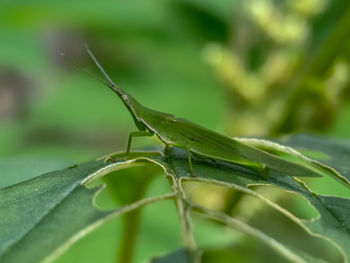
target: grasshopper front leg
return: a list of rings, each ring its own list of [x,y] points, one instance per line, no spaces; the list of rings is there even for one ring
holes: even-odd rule
[[[150,131],[134,131],[136,132],[131,132],[129,135],[126,154],[128,156],[130,152],[131,142],[133,137],[149,136],[153,136],[154,134],[154,132]]]
[[[126,156],[125,154],[126,158],[130,153],[130,151],[131,145],[132,137],[151,136],[153,136],[154,132],[150,131],[134,131],[136,132],[132,132],[129,134],[127,147]],[[104,161],[105,163],[109,161],[114,159],[114,155],[113,155],[105,158]]]

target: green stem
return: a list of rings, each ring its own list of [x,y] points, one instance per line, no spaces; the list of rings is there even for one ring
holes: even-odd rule
[[[135,246],[141,218],[141,209],[144,205],[165,200],[174,199],[175,197],[174,193],[169,193],[171,194],[166,194],[158,196],[146,198],[125,206],[119,210],[123,213],[129,213],[124,215],[124,220],[123,231],[121,240],[121,244],[119,248],[119,255],[117,258],[116,262],[128,263],[132,262],[133,253]]]
[[[200,262],[200,257],[194,237],[191,219],[189,214],[190,212],[190,206],[189,202],[187,202],[184,191],[181,184],[181,179],[179,180],[176,178],[172,178],[171,180],[173,190],[176,195],[176,200],[175,200],[179,218],[181,227],[181,231],[184,244],[185,247],[187,248],[194,263]]]
[[[119,247],[118,256],[116,260],[117,263],[131,263],[133,258],[135,247],[136,242],[139,231],[141,219],[141,209],[139,209],[128,213],[123,216],[123,224],[121,237],[120,242],[121,242]]]
[[[191,251],[195,251],[197,248],[193,235],[192,229],[192,225],[189,218],[188,213],[187,206],[183,199],[181,197],[177,196],[176,201],[176,205],[180,221],[182,235],[185,247],[186,247]]]
[[[123,171],[123,176],[118,175],[118,173],[110,174],[104,177],[103,180],[108,186],[108,190],[109,190],[115,202],[115,204],[119,205],[124,204],[126,208],[131,203],[132,205],[147,199],[141,199],[144,197],[147,187],[151,181],[153,177],[148,176],[148,177],[143,178],[144,182],[139,184],[135,185],[137,191],[131,193],[126,193],[123,189],[127,188],[134,181],[143,179],[134,178],[133,174],[136,170],[130,171]],[[122,220],[122,232],[120,238],[120,242],[118,242],[117,254],[115,262],[120,263],[130,263],[133,261],[133,257],[138,235],[140,227],[141,217],[141,210],[140,208],[123,215]],[[146,167],[142,167],[142,170],[145,172]],[[135,167],[134,169],[140,169]]]

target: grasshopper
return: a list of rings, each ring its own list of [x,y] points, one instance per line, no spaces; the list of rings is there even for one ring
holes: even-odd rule
[[[118,95],[130,113],[138,130],[129,134],[127,147],[126,156],[130,153],[131,142],[133,137],[146,136],[153,136],[154,134],[164,143],[166,148],[170,146],[178,147],[186,150],[187,154],[189,169],[192,176],[195,176],[192,164],[191,154],[201,157],[225,161],[244,166],[260,172],[265,177],[269,170],[273,169],[278,171],[285,175],[303,177],[318,177],[322,175],[315,170],[302,165],[286,160],[282,158],[218,133],[196,124],[183,118],[179,118],[171,114],[161,112],[150,109],[142,105],[132,96],[124,91],[116,85],[105,71],[89,48],[85,46],[90,57],[107,80],[96,77],[105,84],[114,92]]]

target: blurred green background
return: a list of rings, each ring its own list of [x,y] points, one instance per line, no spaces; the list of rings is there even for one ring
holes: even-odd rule
[[[111,152],[125,149],[128,133],[136,129],[129,114],[117,97],[100,83],[71,65],[60,56],[61,51],[89,70],[97,72],[85,52],[84,43],[88,44],[114,81],[148,107],[180,116],[222,133],[233,136],[275,136],[288,133],[309,132],[340,137],[350,137],[349,65],[350,47],[350,4],[348,0],[287,0],[283,1],[261,0],[231,0],[211,1],[207,0],[119,1],[56,1],[4,1],[0,2],[0,166],[5,173],[1,172],[1,186],[9,185],[51,170],[86,161]],[[145,208],[135,262],[149,259],[152,255],[165,253],[181,246],[175,207],[170,202]],[[114,262],[120,231],[120,220],[116,218],[81,240],[56,262]],[[168,186],[160,176],[151,186],[148,194],[166,191]],[[204,240],[211,236],[213,229],[207,226],[202,233]],[[136,139],[135,145],[144,145],[143,139]]]

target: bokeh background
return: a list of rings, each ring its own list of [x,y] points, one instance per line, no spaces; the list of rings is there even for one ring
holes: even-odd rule
[[[98,74],[96,69],[89,59],[84,48],[86,42],[114,81],[148,107],[180,116],[230,136],[258,136],[273,137],[284,134],[304,132],[343,138],[350,137],[350,94],[349,89],[350,67],[350,2],[346,0],[281,0],[226,0],[216,1],[202,0],[124,1],[120,0],[88,1],[77,0],[69,1],[3,0],[0,4],[0,148],[1,186],[9,185],[51,170],[90,160],[113,151],[125,149],[128,133],[135,130],[131,117],[117,97],[100,83],[66,61],[59,54],[63,52],[82,66]],[[173,204],[154,205],[144,211],[141,232],[135,254],[135,262],[140,262],[157,253],[164,253],[181,246],[177,220]],[[82,239],[56,262],[113,262],[117,252],[121,222],[117,218]],[[158,178],[151,186],[149,192],[160,192],[167,188],[166,182]],[[212,227],[204,227],[200,234],[204,240],[212,237]],[[156,141],[136,139],[136,146]]]

